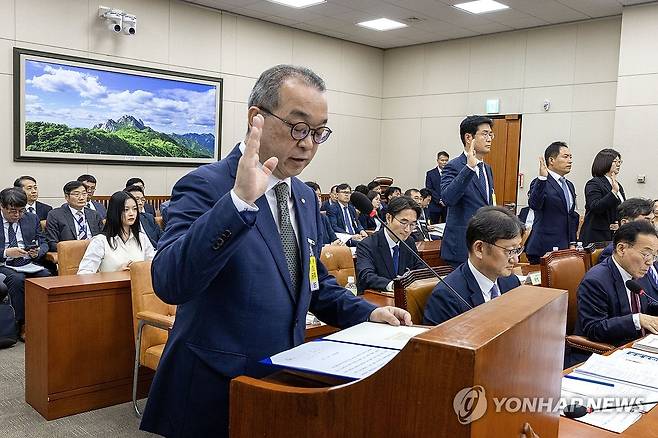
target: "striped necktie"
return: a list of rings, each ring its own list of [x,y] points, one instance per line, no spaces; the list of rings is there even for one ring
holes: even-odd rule
[[[76,213],[76,220],[79,226],[78,229],[78,240],[88,240],[87,226],[85,222],[85,219],[83,214],[81,210]]]

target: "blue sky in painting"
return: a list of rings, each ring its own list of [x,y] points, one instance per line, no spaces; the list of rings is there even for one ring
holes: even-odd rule
[[[89,128],[110,118],[115,121],[124,115],[131,115],[143,121],[148,126],[163,133],[216,133],[215,119],[216,115],[215,86],[168,79],[155,78],[133,74],[106,71],[51,62],[25,60],[25,121],[41,121],[65,124],[70,127],[82,127]]]

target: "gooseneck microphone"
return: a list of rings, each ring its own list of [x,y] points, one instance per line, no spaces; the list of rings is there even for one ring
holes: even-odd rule
[[[655,304],[658,304],[658,300],[657,300],[645,292],[642,287],[637,281],[633,280],[627,280],[625,284],[626,286],[632,293],[641,297],[642,296],[646,297],[648,300]]]
[[[406,248],[428,269],[432,272],[435,277],[450,290],[452,294],[462,302],[468,309],[472,309],[474,307],[469,303],[446,282],[441,277],[431,266],[422,259],[418,253],[414,250],[394,232],[389,227],[382,219],[378,217],[377,213],[368,197],[362,193],[354,191],[350,198],[350,202],[362,213],[367,215],[371,218],[374,218],[387,230]]]
[[[575,419],[580,418],[584,416],[589,413],[599,411],[610,409],[616,409],[630,407],[635,407],[645,405],[656,404],[658,401],[652,401],[650,402],[637,403],[629,405],[618,405],[598,408],[586,407],[582,405],[576,404],[572,404],[565,407],[563,411],[565,418]]]

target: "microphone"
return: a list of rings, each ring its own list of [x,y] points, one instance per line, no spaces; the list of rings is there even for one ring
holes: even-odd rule
[[[655,304],[658,304],[658,300],[657,300],[645,292],[642,287],[637,281],[633,280],[628,280],[625,284],[628,289],[634,294],[640,296],[644,296],[650,301]]]
[[[452,294],[462,302],[469,310],[474,307],[469,303],[451,286],[446,282],[441,277],[433,268],[420,257],[416,251],[409,247],[407,243],[394,233],[382,219],[378,217],[377,213],[368,197],[362,193],[354,191],[350,198],[350,202],[361,212],[372,218],[374,218],[387,230],[406,248],[428,269],[433,273],[436,278],[450,290]]]
[[[658,403],[658,401],[653,401],[649,402],[637,403],[629,405],[620,405],[597,408],[587,407],[577,404],[572,404],[565,407],[563,411],[565,418],[575,419],[580,418],[591,412],[600,411],[610,409],[616,409],[630,407],[635,407],[645,405],[654,404]]]

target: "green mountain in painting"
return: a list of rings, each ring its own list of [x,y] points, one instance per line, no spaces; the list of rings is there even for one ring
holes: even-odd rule
[[[175,157],[182,158],[213,158],[213,151],[208,146],[206,137],[204,144],[198,141],[199,134],[167,134],[159,132],[145,125],[141,120],[129,115],[125,115],[116,121],[110,119],[91,128],[71,128],[65,125],[46,122],[25,122],[26,149],[30,151],[131,156]],[[214,136],[210,134],[205,134],[212,137],[214,146]]]

